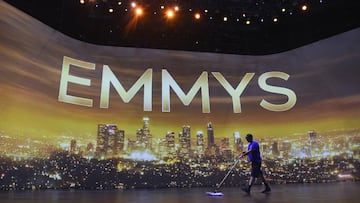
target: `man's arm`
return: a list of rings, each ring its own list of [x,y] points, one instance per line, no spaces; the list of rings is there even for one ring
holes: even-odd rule
[[[249,149],[248,151],[241,152],[243,153],[237,158],[239,159],[243,157],[248,155],[252,150],[253,149]]]

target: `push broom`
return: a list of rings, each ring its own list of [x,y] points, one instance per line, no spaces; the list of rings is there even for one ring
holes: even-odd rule
[[[219,190],[222,185],[231,172],[238,163],[239,161],[239,159],[236,159],[235,163],[233,164],[227,173],[219,184],[218,183],[214,192],[206,192],[206,195],[211,196],[221,196],[225,195],[221,192],[219,192]]]

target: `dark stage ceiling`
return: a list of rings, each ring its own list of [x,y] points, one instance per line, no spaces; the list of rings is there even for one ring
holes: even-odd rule
[[[57,30],[76,39],[95,44],[114,46],[164,49],[252,55],[272,54],[292,49],[356,28],[360,27],[360,0],[354,0],[166,0],[125,0],[119,1],[109,0],[5,0],[9,3]]]

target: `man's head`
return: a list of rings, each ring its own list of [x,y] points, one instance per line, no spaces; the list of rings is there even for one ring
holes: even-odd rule
[[[253,141],[253,137],[252,134],[247,134],[246,137],[246,139],[249,143]]]

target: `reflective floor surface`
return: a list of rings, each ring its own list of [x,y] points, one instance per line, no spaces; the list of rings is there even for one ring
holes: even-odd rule
[[[221,197],[206,196],[206,192],[215,191],[211,188],[168,189],[144,190],[124,190],[102,191],[74,190],[55,190],[33,191],[0,191],[0,203],[49,203],[51,202],[56,203],[60,202],[69,203],[157,203],[237,203],[245,202],[248,203],[308,203],[315,202],[338,203],[344,202],[349,203],[359,202],[360,196],[360,182],[342,182],[338,183],[316,184],[300,184],[272,185],[272,192],[269,194],[262,194],[263,187],[254,185],[250,195],[247,195],[238,188],[222,188],[221,192],[225,195]]]

